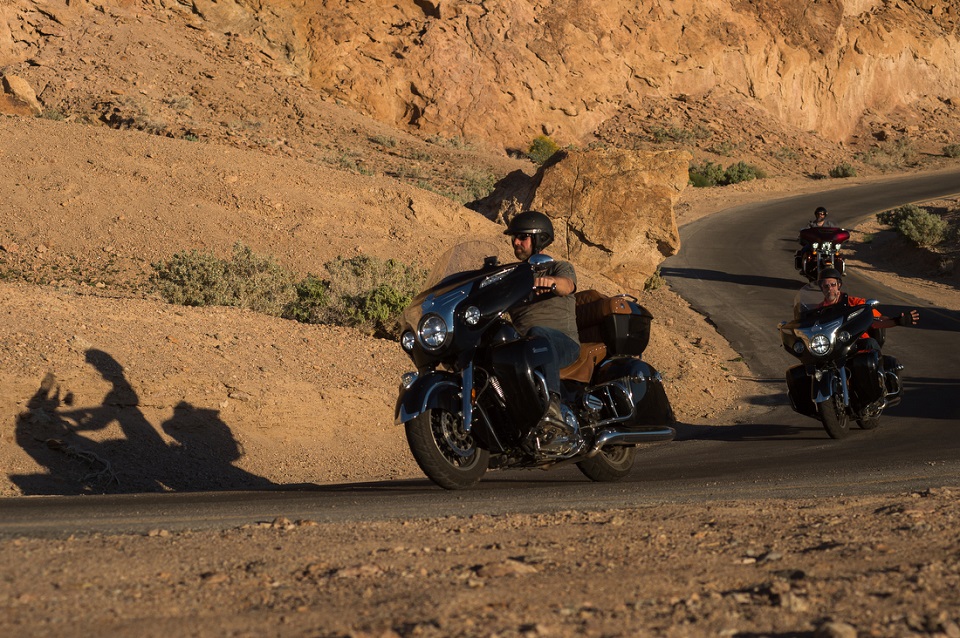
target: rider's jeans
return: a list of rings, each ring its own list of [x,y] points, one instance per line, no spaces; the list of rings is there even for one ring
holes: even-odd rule
[[[527,336],[538,336],[548,339],[551,357],[544,369],[544,373],[548,390],[552,393],[560,394],[560,369],[570,365],[578,359],[580,351],[579,344],[561,331],[551,328],[540,326],[534,326],[528,331]]]

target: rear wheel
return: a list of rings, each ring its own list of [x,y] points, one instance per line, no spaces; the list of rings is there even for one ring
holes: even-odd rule
[[[462,415],[438,408],[423,412],[406,423],[405,428],[407,441],[416,462],[429,479],[442,488],[452,490],[468,488],[478,483],[488,467],[489,452],[476,446],[474,438],[464,430]]]
[[[861,429],[868,430],[874,429],[878,427],[880,423],[879,421],[880,417],[879,414],[872,416],[865,416],[861,418],[857,419],[857,423]]]
[[[619,480],[625,477],[633,467],[637,451],[635,447],[613,446],[602,450],[594,456],[585,459],[577,463],[577,466],[584,475],[595,482],[611,482]]]
[[[841,439],[846,437],[850,433],[847,412],[839,399],[836,395],[827,400],[817,404],[818,415],[825,429],[830,437],[834,439]]]

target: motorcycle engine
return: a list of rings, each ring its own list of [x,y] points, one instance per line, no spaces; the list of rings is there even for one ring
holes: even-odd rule
[[[547,422],[542,422],[533,428],[530,435],[530,442],[537,455],[558,460],[569,458],[580,452],[584,445],[584,440],[580,434],[578,420],[574,412],[564,403],[561,407],[564,425]]]

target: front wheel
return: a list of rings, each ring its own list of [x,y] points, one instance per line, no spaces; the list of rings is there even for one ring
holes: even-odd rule
[[[586,477],[597,482],[612,482],[622,479],[629,473],[633,466],[637,451],[635,447],[613,446],[600,451],[594,456],[578,462],[577,466]]]
[[[488,467],[489,452],[476,446],[474,438],[464,430],[462,415],[439,408],[434,408],[423,412],[406,423],[405,430],[408,445],[419,467],[432,482],[445,489],[452,490],[469,488],[479,482]]]
[[[846,437],[850,433],[847,414],[845,408],[839,400],[837,395],[827,400],[817,404],[818,415],[825,429],[830,437],[834,439],[841,439]]]

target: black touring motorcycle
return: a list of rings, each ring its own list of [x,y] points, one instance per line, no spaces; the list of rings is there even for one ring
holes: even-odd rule
[[[870,298],[865,305],[851,307],[841,303],[818,309],[823,296],[815,286],[807,285],[798,293],[794,307],[794,321],[782,322],[778,325],[783,348],[802,362],[786,370],[786,379],[791,406],[796,412],[820,420],[831,438],[840,439],[849,433],[849,420],[853,418],[862,429],[876,429],[882,409],[896,405],[901,401],[902,387],[898,372],[904,368],[894,357],[883,355],[877,349],[861,347],[860,336],[866,332],[882,346],[885,331],[873,329],[873,309],[879,302]]]
[[[594,291],[577,292],[578,326],[582,342],[579,360],[561,371],[564,427],[552,423],[540,424],[550,399],[541,366],[545,363],[546,341],[541,338],[521,338],[508,319],[508,309],[529,300],[534,292],[535,269],[551,259],[537,254],[527,262],[499,264],[497,247],[489,243],[474,241],[454,246],[439,259],[421,292],[403,313],[401,345],[416,365],[417,372],[404,374],[396,407],[396,422],[404,424],[407,440],[416,462],[431,481],[447,490],[473,487],[489,468],[548,468],[572,462],[592,481],[615,481],[627,475],[634,464],[638,444],[668,441],[675,437],[674,416],[657,371],[639,357],[649,341],[651,315],[629,297],[605,297]]]

